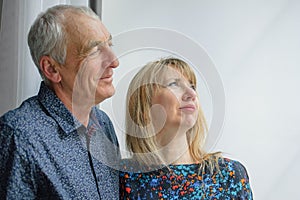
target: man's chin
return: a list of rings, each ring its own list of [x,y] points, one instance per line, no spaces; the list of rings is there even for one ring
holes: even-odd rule
[[[115,90],[113,86],[112,87],[104,91],[103,90],[98,92],[98,93],[95,99],[95,103],[98,104],[111,97],[115,94]]]

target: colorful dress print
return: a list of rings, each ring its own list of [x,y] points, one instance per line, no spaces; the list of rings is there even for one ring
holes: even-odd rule
[[[120,173],[120,200],[130,199],[135,200],[160,199],[181,199],[194,200],[192,199],[211,200],[217,199],[228,200],[237,199],[248,200],[252,200],[252,194],[246,169],[240,162],[225,158],[219,161],[220,169],[219,173],[216,169],[212,174],[207,168],[203,171],[199,171],[199,164],[169,165],[169,169],[166,167],[151,172],[139,173],[130,172],[130,166],[128,169],[128,165],[124,164],[124,171]]]

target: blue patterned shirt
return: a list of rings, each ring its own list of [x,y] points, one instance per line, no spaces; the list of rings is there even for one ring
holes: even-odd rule
[[[102,111],[95,107],[91,110],[89,124],[87,128],[82,125],[71,113],[50,89],[42,82],[38,95],[30,98],[23,102],[20,107],[7,113],[0,118],[0,141],[1,145],[0,158],[0,197],[10,199],[118,199],[119,193],[118,182],[119,184],[118,173],[113,166],[118,164],[119,159],[118,142],[111,122],[106,114]]]

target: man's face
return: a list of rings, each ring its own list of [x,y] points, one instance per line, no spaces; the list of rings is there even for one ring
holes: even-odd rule
[[[115,90],[112,82],[113,68],[117,67],[119,63],[111,48],[111,35],[100,21],[83,15],[79,15],[75,16],[73,15],[68,18],[68,23],[66,27],[66,30],[68,34],[67,49],[67,53],[65,65],[60,68],[61,83],[64,93],[72,100],[72,104],[79,105],[84,105],[88,106],[97,104],[110,97],[114,94]]]

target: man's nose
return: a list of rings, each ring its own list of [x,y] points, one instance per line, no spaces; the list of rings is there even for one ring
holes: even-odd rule
[[[119,65],[119,61],[117,57],[110,47],[106,49],[106,53],[102,55],[104,56],[103,58],[105,62],[105,66],[106,66],[105,68],[109,67],[110,68],[117,68]]]
[[[114,58],[110,65],[111,68],[115,68],[119,66],[119,61],[117,57],[115,57],[115,60]]]

